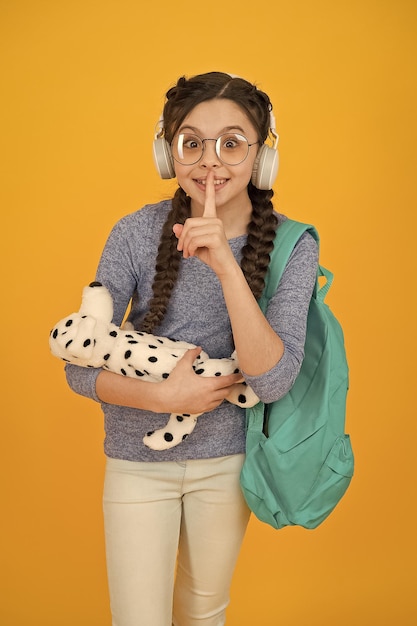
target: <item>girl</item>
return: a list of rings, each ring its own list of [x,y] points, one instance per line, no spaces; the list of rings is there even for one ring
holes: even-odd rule
[[[224,401],[232,385],[243,377],[265,403],[277,400],[290,389],[302,364],[308,306],[317,273],[317,246],[308,233],[300,239],[288,263],[278,289],[264,317],[256,302],[261,294],[277,227],[286,218],[273,210],[273,191],[256,189],[257,156],[269,134],[272,105],[267,95],[245,80],[215,71],[188,79],[182,77],[166,94],[162,129],[155,148],[162,148],[170,171],[164,177],[175,175],[180,186],[171,200],[148,206],[120,220],[114,227],[104,248],[96,278],[110,290],[114,300],[114,323],[120,324],[131,299],[130,319],[136,328],[190,342],[202,347],[213,358],[227,357],[236,349],[242,374],[206,379],[195,374],[192,365],[200,349],[190,350],[179,362],[172,374],[161,383],[149,383],[99,370],[67,366],[67,377],[72,390],[101,402],[105,418],[105,450],[107,461],[104,494],[106,549],[113,626],[223,626],[231,579],[250,513],[240,492],[239,477],[245,453],[245,410]],[[162,427],[170,413],[203,413],[193,433],[181,444],[166,451],[152,451],[141,442],[146,432]]]

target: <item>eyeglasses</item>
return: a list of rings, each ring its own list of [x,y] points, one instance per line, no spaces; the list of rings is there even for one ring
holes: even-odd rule
[[[260,142],[249,143],[247,138],[243,135],[236,133],[228,133],[220,135],[217,139],[207,138],[203,139],[194,134],[182,133],[172,140],[171,149],[173,157],[177,162],[183,165],[191,165],[195,164],[202,158],[205,147],[205,142],[210,141],[214,141],[216,154],[218,158],[223,164],[233,166],[242,163],[248,156],[250,147]]]

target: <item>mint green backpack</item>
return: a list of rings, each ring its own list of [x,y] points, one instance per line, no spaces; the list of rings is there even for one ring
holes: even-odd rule
[[[277,529],[290,525],[299,525],[309,529],[317,527],[331,512],[345,493],[353,474],[354,460],[349,436],[345,434],[345,419],[348,384],[348,368],[345,351],[343,333],[339,323],[324,301],[333,279],[332,273],[319,265],[318,277],[325,277],[327,282],[321,288],[317,279],[308,314],[305,355],[300,372],[291,390],[281,399],[267,406],[261,402],[246,411],[247,430],[246,441],[246,456],[241,475],[241,486],[248,506],[257,517]],[[278,229],[264,291],[259,303],[265,313],[269,299],[275,292],[290,254],[302,234],[307,231],[319,242],[317,231],[313,226],[286,219]]]

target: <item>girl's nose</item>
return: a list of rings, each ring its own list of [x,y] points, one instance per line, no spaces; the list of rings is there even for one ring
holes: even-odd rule
[[[216,145],[215,141],[207,141],[206,139],[204,146],[203,154],[199,164],[203,167],[217,167],[221,165],[221,163],[216,152]]]

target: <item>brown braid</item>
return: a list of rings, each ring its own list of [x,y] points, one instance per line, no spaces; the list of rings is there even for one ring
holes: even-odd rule
[[[156,271],[152,288],[153,290],[153,296],[150,301],[148,311],[140,326],[141,330],[148,333],[152,333],[156,327],[160,324],[166,312],[171,294],[177,279],[182,253],[178,252],[177,247],[177,239],[173,232],[173,226],[177,223],[184,224],[186,219],[190,216],[190,200],[186,195],[182,188],[178,188],[174,196],[172,203],[172,209],[168,215],[162,231],[155,267]]]
[[[248,233],[247,242],[242,251],[241,267],[250,288],[255,298],[259,299],[262,294],[265,284],[265,277],[270,260],[270,254],[274,246],[274,242],[277,226],[277,218],[273,210],[272,200],[273,190],[262,191],[249,184],[248,190],[250,198],[252,202],[252,213],[251,220],[248,226]]]

